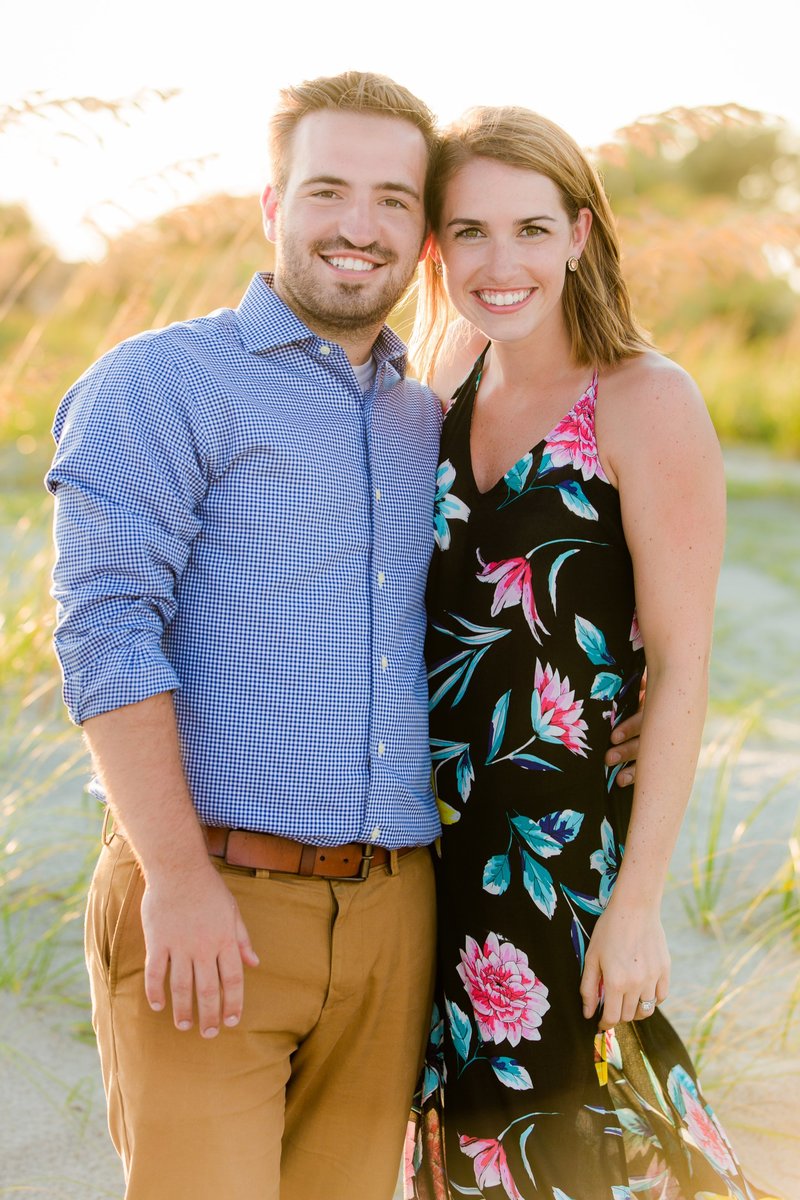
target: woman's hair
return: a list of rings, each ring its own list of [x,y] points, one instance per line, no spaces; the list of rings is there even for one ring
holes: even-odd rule
[[[613,364],[649,347],[649,339],[633,318],[628,292],[621,275],[619,245],[613,216],[599,176],[575,141],[557,125],[532,111],[516,106],[473,108],[441,135],[429,176],[426,195],[427,212],[434,234],[440,230],[446,188],[457,173],[473,159],[483,158],[544,175],[556,185],[569,218],[574,223],[581,208],[590,209],[593,223],[576,272],[566,270],[562,305],[576,365]],[[409,351],[422,380],[430,379],[444,343],[448,324],[457,315],[447,299],[442,278],[430,256],[423,263],[417,313]]]
[[[430,155],[438,139],[434,116],[427,106],[407,89],[385,76],[368,72],[348,71],[336,76],[319,78],[281,89],[279,104],[270,122],[269,135],[274,187],[279,193],[284,190],[290,171],[292,142],[297,124],[307,114],[320,111],[352,112],[403,119],[415,125],[422,134]]]

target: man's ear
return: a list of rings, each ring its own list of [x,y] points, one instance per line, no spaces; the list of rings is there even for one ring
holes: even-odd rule
[[[276,190],[271,184],[267,184],[261,196],[262,217],[265,234],[268,240],[272,243],[276,243],[276,218],[279,201]]]

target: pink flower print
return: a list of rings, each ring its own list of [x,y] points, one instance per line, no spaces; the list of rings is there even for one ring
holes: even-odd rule
[[[683,1089],[685,1108],[684,1120],[693,1141],[715,1167],[726,1173],[735,1174],[737,1168],[720,1129],[713,1116],[705,1109],[697,1096]]]
[[[604,482],[608,481],[599,459],[595,431],[595,413],[597,381],[595,376],[589,388],[573,408],[559,423],[547,437],[544,454],[550,468],[572,466],[581,473],[585,481],[596,476]]]
[[[523,1200],[510,1172],[504,1148],[498,1140],[474,1138],[460,1134],[459,1141],[462,1153],[474,1159],[474,1167],[476,1182],[482,1193],[485,1188],[501,1185],[510,1200]]]
[[[637,651],[643,648],[643,640],[638,622],[638,617],[636,611],[634,610],[631,629],[629,636],[633,651]]]
[[[547,635],[547,631],[538,613],[533,592],[530,562],[525,558],[514,558],[485,564],[478,553],[478,559],[482,568],[477,577],[479,581],[497,584],[490,613],[495,617],[504,608],[521,604],[525,618],[536,641],[542,643],[536,626]]]
[[[535,734],[542,740],[563,745],[573,753],[585,757],[588,746],[585,735],[588,725],[582,718],[583,701],[576,701],[567,676],[561,681],[558,671],[554,671],[548,663],[544,668],[537,658],[535,669],[534,688],[532,699],[532,723]]]
[[[542,1017],[551,1005],[547,1000],[548,990],[529,967],[527,955],[509,942],[500,943],[497,934],[491,931],[482,949],[469,935],[457,971],[468,993],[481,1037],[484,1042],[492,1041],[496,1044],[507,1038],[513,1047],[522,1039],[539,1040]]]

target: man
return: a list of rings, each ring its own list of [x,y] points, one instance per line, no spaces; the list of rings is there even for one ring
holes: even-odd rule
[[[266,232],[276,246],[274,278],[255,276],[239,308],[131,339],[96,363],[65,397],[54,424],[58,448],[47,483],[56,495],[58,647],[70,713],[84,728],[113,818],[89,894],[87,953],[111,1131],[126,1170],[127,1200],[345,1200],[386,1200],[393,1193],[409,1101],[423,1047],[432,986],[433,894],[428,847],[438,832],[427,745],[427,691],[422,660],[425,578],[430,551],[440,409],[432,395],[404,377],[405,348],[382,323],[412,277],[425,243],[424,185],[435,134],[431,113],[406,90],[379,76],[349,73],[287,89],[272,123],[274,183],[262,197]]]

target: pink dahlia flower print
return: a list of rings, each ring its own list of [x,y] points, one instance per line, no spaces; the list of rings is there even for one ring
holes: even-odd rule
[[[531,565],[527,558],[515,558],[488,563],[484,563],[478,552],[478,559],[482,568],[477,577],[479,581],[496,584],[491,611],[492,616],[497,616],[502,609],[521,604],[525,618],[535,640],[541,644],[538,628],[547,635],[547,631],[538,613],[533,592],[531,570]]]
[[[544,1014],[550,1007],[547,997],[548,989],[529,968],[527,955],[509,942],[500,942],[497,935],[491,931],[482,948],[468,935],[457,971],[469,996],[482,1041],[498,1044],[506,1038],[513,1047],[523,1039],[540,1040],[539,1028]]]
[[[534,732],[541,740],[563,745],[573,753],[585,757],[588,746],[586,739],[587,723],[582,719],[583,701],[576,701],[567,676],[562,681],[558,671],[554,671],[550,665],[543,666],[537,658],[535,667],[534,688],[532,699],[532,723]]]
[[[460,1134],[459,1141],[462,1153],[474,1159],[474,1167],[476,1182],[482,1194],[485,1188],[501,1185],[510,1200],[523,1200],[510,1172],[504,1148],[498,1140],[475,1138]]]
[[[588,480],[596,476],[604,482],[608,481],[599,459],[595,431],[595,410],[597,394],[597,380],[596,375],[586,392],[567,415],[558,424],[548,436],[545,447],[542,466],[548,469],[565,466],[571,466],[580,471],[584,480]]]
[[[638,617],[636,611],[634,611],[629,639],[634,651],[642,649],[644,644],[640,629],[638,622]]]

